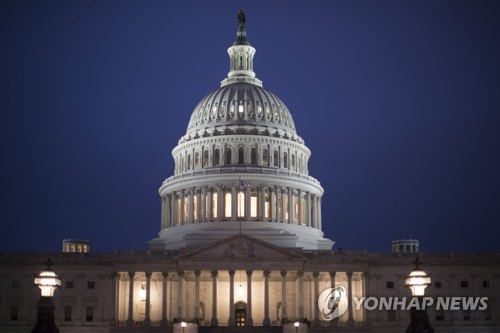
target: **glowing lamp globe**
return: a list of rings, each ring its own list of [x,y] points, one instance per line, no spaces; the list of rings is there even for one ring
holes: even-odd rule
[[[429,275],[424,271],[420,269],[415,269],[405,278],[405,286],[411,290],[413,296],[424,296],[426,287],[431,284],[431,279]]]
[[[183,321],[182,323],[181,321],[181,325],[184,329],[187,325],[187,323]]]
[[[295,327],[299,327],[300,323],[297,321],[295,321],[294,324]]]
[[[40,288],[42,297],[53,297],[55,290],[61,286],[61,281],[54,271],[50,269],[45,269],[47,270],[42,271],[39,275],[34,278],[34,284]]]

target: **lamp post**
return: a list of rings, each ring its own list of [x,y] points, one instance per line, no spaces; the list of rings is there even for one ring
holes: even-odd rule
[[[431,284],[431,279],[429,275],[419,267],[422,263],[418,256],[414,262],[415,267],[405,279],[405,286],[410,289],[413,297],[417,297],[419,306],[419,309],[412,308],[411,313],[411,321],[405,333],[434,333],[433,329],[430,325],[427,312],[425,308],[423,308],[423,297],[425,294],[426,287]]]
[[[44,263],[48,267],[37,276],[35,276],[34,285],[40,288],[41,294],[37,309],[37,320],[35,325],[31,332],[34,333],[59,333],[59,331],[55,324],[55,318],[54,314],[55,306],[53,303],[53,297],[56,289],[61,286],[61,281],[54,271],[49,267],[53,265],[53,263],[50,258]]]
[[[294,328],[295,326],[296,333],[298,333],[298,329],[300,325],[299,321],[295,321],[294,324]]]
[[[184,321],[182,321],[181,324],[182,329],[182,333],[185,333],[185,329],[187,325],[188,324]]]

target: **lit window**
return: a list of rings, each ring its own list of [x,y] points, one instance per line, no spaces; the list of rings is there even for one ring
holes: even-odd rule
[[[187,222],[188,218],[188,202],[189,200],[187,196],[184,197],[183,208],[183,222]]]
[[[265,218],[270,218],[271,216],[271,197],[270,193],[265,193],[265,210],[264,215],[265,213]]]
[[[261,105],[259,104],[257,104],[257,113],[259,117],[262,115],[263,110]]]
[[[256,193],[253,193],[251,196],[251,203],[250,201],[251,207],[250,215],[252,218],[256,218],[258,213],[258,197]]]
[[[245,193],[243,192],[239,192],[238,195],[238,212],[237,216],[240,217],[244,217],[245,215]]]
[[[212,111],[212,118],[213,118],[215,119],[217,115],[217,106],[215,106],[217,105],[213,106]]]
[[[212,218],[217,218],[217,193],[215,192],[213,193],[212,194],[212,201],[211,214]]]
[[[240,103],[238,107],[238,111],[239,113],[243,113],[244,111],[244,107],[241,101],[240,102]]]
[[[198,219],[198,214],[197,216],[198,211],[197,209],[198,205],[197,200],[197,195],[194,195],[193,198],[193,217],[196,222]]]
[[[296,197],[294,199],[294,218],[297,225],[299,223],[298,218],[299,220],[299,199],[300,198]]]
[[[285,215],[284,219],[285,221],[289,221],[289,203],[288,196],[284,196],[284,199],[283,197],[285,204],[285,212],[284,216]]]
[[[230,218],[232,216],[231,211],[232,197],[231,193],[227,192],[225,195],[224,200],[225,207],[224,208],[224,213],[226,218]]]
[[[253,104],[250,102],[248,102],[247,107],[248,113],[251,117],[253,114]]]

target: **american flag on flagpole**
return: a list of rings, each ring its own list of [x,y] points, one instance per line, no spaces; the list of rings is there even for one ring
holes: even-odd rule
[[[249,182],[244,181],[240,179],[240,190],[243,190],[250,187],[251,186]]]

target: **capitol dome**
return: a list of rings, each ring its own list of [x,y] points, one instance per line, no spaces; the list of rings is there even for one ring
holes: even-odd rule
[[[165,180],[159,190],[162,201],[161,230],[158,237],[149,242],[152,250],[177,250],[185,248],[198,248],[238,233],[243,233],[281,247],[309,250],[330,250],[334,242],[322,236],[321,200],[323,189],[318,181],[309,175],[308,164],[311,153],[297,133],[291,114],[281,99],[264,87],[253,70],[253,58],[256,51],[247,40],[244,15],[241,10],[238,19],[237,39],[228,50],[230,61],[230,70],[220,87],[207,95],[199,102],[191,116],[186,133],[171,152],[175,162],[174,175]]]

